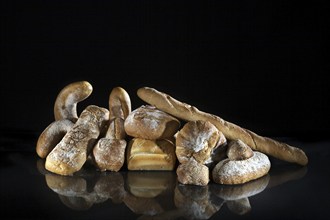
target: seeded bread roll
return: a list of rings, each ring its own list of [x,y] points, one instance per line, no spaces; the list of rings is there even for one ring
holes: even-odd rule
[[[136,109],[129,114],[125,121],[124,126],[126,133],[131,136],[146,139],[152,140],[161,139],[167,139],[173,137],[178,130],[180,126],[179,120],[162,111],[159,110],[154,107],[146,105],[148,106],[142,106]]]
[[[180,163],[186,163],[190,158],[194,158],[197,162],[203,164],[207,161],[210,162],[211,154],[215,148],[221,144],[223,144],[226,140],[219,130],[211,123],[207,121],[192,121],[186,123],[181,130],[177,133],[176,140],[176,154],[178,159]]]
[[[133,138],[129,143],[127,149],[127,162],[128,170],[173,170],[176,163],[175,148],[173,143],[167,140],[150,140],[139,138]]]
[[[212,177],[215,182],[221,184],[242,184],[261,177],[267,174],[270,169],[271,164],[268,158],[265,154],[255,151],[252,157],[248,159],[244,160],[235,160],[235,161],[228,159],[228,158],[219,162],[214,168],[212,172]]]
[[[178,177],[178,181],[183,184],[189,184],[194,185],[205,186],[208,184],[209,180],[209,168],[206,166],[202,164],[197,162],[195,159],[191,158],[186,162],[179,165],[176,172]]]

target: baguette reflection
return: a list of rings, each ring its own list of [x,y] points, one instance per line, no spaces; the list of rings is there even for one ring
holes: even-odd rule
[[[225,205],[233,213],[239,215],[243,215],[253,210],[249,198],[261,193],[269,188],[277,186],[293,180],[297,180],[303,177],[307,172],[307,167],[289,167],[274,169],[267,175],[256,180],[240,185],[229,186],[211,183],[206,186],[202,186],[185,185],[178,183],[175,172],[163,171],[151,171],[145,172],[141,171],[115,172],[97,172],[93,169],[84,168],[73,176],[61,176],[47,172],[44,168],[44,160],[38,160],[37,165],[39,172],[45,176],[47,186],[53,191],[58,194],[59,198],[64,205],[74,210],[88,210],[95,204],[105,203],[107,200],[111,203],[124,205],[137,215],[137,219],[209,219],[220,211],[221,207]]]

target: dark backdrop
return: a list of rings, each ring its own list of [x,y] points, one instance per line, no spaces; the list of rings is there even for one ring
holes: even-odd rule
[[[77,107],[79,112],[90,103],[107,107],[109,93],[114,86],[121,86],[127,90],[131,96],[133,109],[143,104],[136,95],[136,90],[143,86],[149,86],[165,92],[180,100],[196,106],[200,109],[220,116],[227,120],[266,136],[284,136],[319,137],[329,132],[329,81],[327,75],[329,68],[328,51],[326,45],[328,38],[329,23],[327,7],[319,2],[282,1],[187,1],[87,1],[1,1],[1,133],[28,132],[38,134],[53,120],[53,105],[58,92],[67,84],[80,80],[87,80],[94,86],[94,93]]]

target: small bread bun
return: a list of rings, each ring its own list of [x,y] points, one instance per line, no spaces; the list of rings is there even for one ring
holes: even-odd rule
[[[127,162],[128,170],[173,170],[176,164],[175,147],[173,143],[167,140],[150,140],[139,138],[133,138],[129,143],[127,149]]]
[[[212,172],[212,177],[215,182],[221,184],[241,184],[261,177],[267,174],[270,169],[271,164],[267,156],[260,152],[254,151],[254,155],[250,158],[245,160],[239,160],[233,161],[228,158],[219,162],[214,168]]]
[[[249,158],[253,156],[253,152],[251,148],[243,142],[242,141],[238,139],[239,140],[232,141],[228,144],[227,153],[227,157],[231,160],[244,160]]]
[[[164,112],[159,110],[152,106],[147,105],[145,106],[143,105],[130,113],[126,119],[124,125],[125,130],[128,135],[135,137],[152,140],[161,139],[167,139],[173,137],[178,130],[180,126],[179,120]]]
[[[179,165],[176,172],[178,177],[178,181],[183,184],[189,184],[194,185],[205,186],[208,184],[209,180],[209,168],[205,165],[199,163],[195,160],[192,158],[186,162]]]
[[[178,159],[180,163],[185,163],[191,158],[193,158],[199,163],[205,164],[206,162],[210,162],[211,153],[215,148],[221,144],[226,141],[226,140],[219,130],[211,123],[207,121],[192,121],[186,123],[181,130],[177,133],[176,138],[176,154]]]
[[[107,170],[112,171],[116,171],[116,172],[120,170],[124,163],[125,157],[125,151],[127,143],[124,139],[117,139],[101,138],[97,143],[93,149],[93,154],[95,162],[97,166],[101,171],[105,171]]]

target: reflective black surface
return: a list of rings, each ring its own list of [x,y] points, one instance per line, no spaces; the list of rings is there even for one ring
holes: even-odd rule
[[[205,187],[178,184],[175,172],[136,172],[124,170],[117,173],[113,172],[98,172],[90,165],[85,165],[83,169],[71,177],[60,176],[47,172],[44,168],[44,160],[38,158],[34,150],[34,138],[13,139],[2,137],[1,142],[0,167],[1,191],[1,219],[230,219],[329,219],[330,197],[329,178],[330,170],[328,163],[330,147],[330,141],[304,141],[293,139],[280,139],[286,142],[304,149],[310,160],[308,166],[303,167],[287,163],[270,158],[272,163],[272,168],[267,176],[245,184],[236,186],[225,186],[212,183]]]

